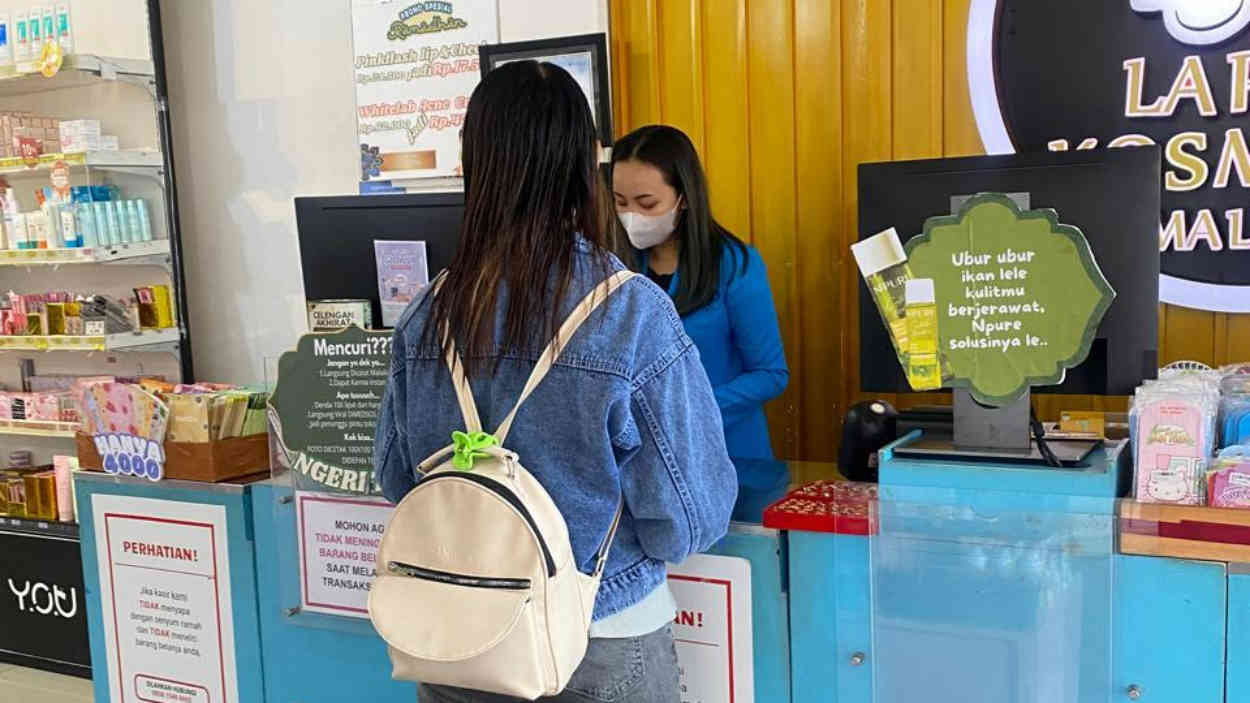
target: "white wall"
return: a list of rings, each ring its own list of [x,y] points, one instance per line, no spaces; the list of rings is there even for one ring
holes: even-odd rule
[[[292,197],[299,195],[355,194],[358,168],[349,0],[162,0],[162,9],[183,243],[185,248],[192,343],[197,378],[238,382],[263,382],[266,361],[293,347],[306,324]],[[500,0],[501,41],[608,31],[606,0]]]

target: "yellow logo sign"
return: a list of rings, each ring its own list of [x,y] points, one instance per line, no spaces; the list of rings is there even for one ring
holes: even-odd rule
[[[427,0],[409,6],[400,12],[397,19],[390,25],[387,36],[391,40],[403,40],[412,36],[466,28],[469,22],[453,15],[453,3],[441,0]]]

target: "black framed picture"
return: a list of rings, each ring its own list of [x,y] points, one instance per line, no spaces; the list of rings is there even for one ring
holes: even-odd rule
[[[601,146],[610,147],[613,140],[612,116],[606,38],[605,33],[591,34],[530,41],[482,45],[479,50],[481,75],[485,76],[491,70],[511,61],[528,60],[553,63],[568,71],[585,93],[598,131]]]

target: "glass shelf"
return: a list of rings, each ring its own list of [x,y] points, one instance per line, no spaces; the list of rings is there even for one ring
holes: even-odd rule
[[[9,435],[62,438],[74,438],[79,427],[78,423],[66,422],[0,419],[0,435]]]
[[[146,351],[148,347],[158,347],[170,344],[176,345],[180,338],[180,330],[176,328],[155,330],[147,330],[106,335],[0,336],[0,351],[110,351],[119,350]],[[161,351],[160,347],[152,350]]]
[[[133,260],[167,256],[170,252],[169,240],[155,240],[147,242],[138,242],[91,248],[72,248],[0,250],[0,266],[56,266],[64,264],[89,264],[123,262]]]
[[[0,69],[0,97],[18,96],[97,84],[106,81],[120,81],[145,84],[155,79],[152,60],[125,59],[84,54],[76,54],[65,57],[62,67],[55,76],[48,78],[39,73],[32,62],[7,66]]]

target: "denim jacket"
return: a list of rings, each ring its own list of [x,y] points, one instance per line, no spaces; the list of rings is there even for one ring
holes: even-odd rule
[[[624,498],[625,511],[608,559],[593,618],[599,620],[637,603],[666,580],[666,562],[677,563],[712,546],[726,531],[737,492],[736,472],[728,456],[717,402],[698,353],[666,293],[643,277],[634,277],[598,308],[574,335],[548,375],[522,407],[505,442],[549,492],[567,522],[575,558],[584,573],[593,571],[593,554],[606,535],[619,499]],[[394,336],[392,369],[379,418],[375,441],[376,478],[386,497],[397,502],[416,485],[415,465],[449,443],[452,431],[465,429],[450,377],[438,348],[424,343],[423,333],[430,306],[418,296],[398,322]],[[492,431],[512,408],[542,348],[496,353],[502,360],[492,376],[481,374],[470,382],[484,427]],[[574,275],[561,318],[604,277],[584,240],[576,242]],[[497,314],[497,334],[503,324],[502,308]],[[611,271],[624,268],[612,258]]]

